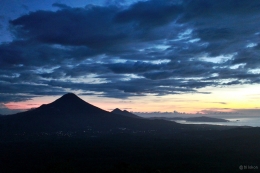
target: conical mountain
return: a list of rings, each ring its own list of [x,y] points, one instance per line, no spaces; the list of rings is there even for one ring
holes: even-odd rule
[[[70,93],[64,95],[60,98],[53,102],[49,104],[43,105],[38,108],[28,111],[7,116],[1,117],[0,122],[0,129],[2,134],[9,133],[18,133],[25,132],[29,133],[42,132],[70,131],[83,131],[90,128],[93,130],[102,131],[107,131],[112,129],[125,128],[138,130],[151,129],[164,129],[168,130],[175,127],[176,123],[159,120],[153,121],[155,120],[139,119],[123,115],[111,113],[101,109],[86,102],[74,94]]]
[[[70,105],[71,107],[71,104],[76,105],[83,105],[87,103],[88,102],[86,102],[73,93],[68,93],[64,95],[53,102],[50,104],[57,106],[68,106]]]
[[[52,112],[56,111],[58,115],[59,114],[61,114],[58,112],[62,112],[64,114],[62,115],[75,116],[81,115],[88,116],[97,116],[107,114],[108,112],[101,109],[97,107],[86,102],[80,98],[76,95],[72,93],[70,93],[63,95],[63,96],[51,103],[46,105],[42,105],[39,110],[41,111],[45,110]]]
[[[29,132],[36,131],[55,131],[62,130],[67,131],[83,129],[87,128],[89,126],[93,126],[98,127],[106,117],[112,117],[113,115],[108,112],[103,110],[88,103],[78,97],[74,94],[68,93],[51,103],[42,105],[38,108],[28,111],[7,116],[2,120],[1,126],[10,131],[25,131]]]

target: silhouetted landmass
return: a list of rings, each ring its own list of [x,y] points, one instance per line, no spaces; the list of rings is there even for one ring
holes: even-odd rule
[[[186,121],[195,122],[229,122],[229,120],[228,120],[217,118],[208,117],[204,116],[200,116],[202,117],[198,117],[186,118]]]
[[[186,118],[180,117],[151,117],[147,119],[161,119],[170,121],[173,120],[186,120]]]
[[[219,118],[215,118],[203,116],[199,117],[191,117],[187,118],[179,117],[153,117],[148,119],[156,119],[171,120],[169,121],[174,120],[184,120],[188,122],[229,122],[229,120],[227,120]]]
[[[246,165],[259,166],[260,160],[259,156],[260,152],[259,146],[260,128],[239,129],[235,129],[220,131],[216,130],[194,131],[185,131],[178,133],[167,134],[163,133],[157,134],[139,134],[119,133],[106,135],[98,134],[94,136],[89,135],[61,136],[48,135],[36,136],[27,135],[11,139],[0,140],[0,146],[1,150],[0,157],[0,172],[26,172],[30,173],[37,172],[95,172],[99,173],[118,172],[133,172],[150,173],[159,170],[163,173],[180,172],[196,172],[204,173],[211,172],[215,173],[224,172],[241,172],[239,165]]]
[[[7,173],[11,172],[42,173],[48,172],[53,173],[89,172],[94,173],[164,173],[181,172],[198,173],[241,172],[240,166],[246,166],[251,169],[250,172],[256,172],[260,169],[259,165],[260,161],[260,128],[245,127],[241,128],[222,126],[200,125],[184,125],[173,122],[162,120],[153,120],[133,118],[121,115],[117,115],[98,108],[82,100],[73,94],[67,94],[50,104],[43,105],[33,110],[8,116],[4,116],[0,118],[0,172]]]
[[[2,117],[0,122],[2,133],[13,133],[24,132],[28,133],[43,132],[70,131],[83,131],[89,129],[103,131],[107,131],[119,129],[138,130],[161,130],[166,131],[173,130],[177,128],[180,128],[180,124],[163,120],[153,120],[132,118],[127,116],[115,114],[106,111],[92,105],[84,101],[74,94],[70,93],[65,95],[53,102],[49,104],[43,105],[38,108],[24,112]]]
[[[143,118],[141,117],[136,115],[125,110],[123,110],[123,111],[118,108],[117,108],[112,111],[110,112],[112,113],[125,116],[133,118]]]

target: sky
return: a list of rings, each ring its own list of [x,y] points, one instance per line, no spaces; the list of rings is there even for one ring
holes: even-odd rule
[[[8,114],[18,111],[37,107],[55,100],[65,93],[72,92],[78,95],[86,101],[103,109],[110,111],[115,108],[125,109],[134,112],[184,112],[188,114],[214,114],[239,113],[245,115],[260,115],[260,22],[260,0],[252,0],[140,0],[44,0],[40,1],[24,0],[1,0],[0,15],[0,114]]]

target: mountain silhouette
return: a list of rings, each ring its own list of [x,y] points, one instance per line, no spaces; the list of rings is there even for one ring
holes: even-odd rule
[[[187,117],[189,118],[181,117],[152,117],[148,119],[157,119],[170,120],[168,121],[174,120],[172,121],[179,120],[183,120],[189,122],[228,122],[230,121],[225,119],[219,118],[217,118],[202,116],[198,117]]]
[[[90,104],[81,99],[73,93],[68,93],[51,103],[42,105],[39,107],[28,111],[6,116],[0,117],[0,132],[4,133],[25,132],[29,133],[40,132],[72,131],[83,131],[87,129],[97,130],[101,130],[105,131],[113,129],[124,128],[135,130],[168,130],[176,128],[179,124],[178,123],[170,122],[163,120],[156,120],[140,119],[129,117],[124,115],[120,115],[108,112]]]
[[[186,118],[186,121],[191,122],[229,122],[229,120],[227,120],[219,118],[215,118],[203,116],[199,117],[196,117]]]
[[[103,110],[97,107],[86,102],[80,98],[76,95],[72,93],[67,93],[69,94],[66,94],[61,97],[53,102],[49,104],[40,106],[41,107],[35,111],[45,111],[56,112],[57,114],[61,114],[58,112],[62,112],[64,116],[75,117],[83,116],[86,117],[86,116],[90,117],[94,117],[94,116],[98,117],[107,115],[109,112]]]
[[[141,117],[140,117],[125,110],[123,111],[118,108],[117,108],[112,111],[110,112],[112,113],[125,116],[133,118],[143,118]]]

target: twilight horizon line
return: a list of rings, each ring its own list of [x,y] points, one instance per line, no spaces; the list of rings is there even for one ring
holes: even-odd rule
[[[193,113],[179,112],[175,110],[171,112],[170,111],[162,112],[164,111],[146,112],[134,112],[130,110],[133,108],[117,108],[119,107],[107,110],[108,112],[112,112],[116,110],[123,111],[127,111],[134,114],[144,118],[155,117],[164,117],[166,118],[181,117],[185,118],[190,117],[206,116],[210,117],[227,118],[238,118],[245,117],[250,118],[255,117],[259,117],[259,111],[253,110],[244,110],[246,109],[240,110],[234,110],[232,111],[234,112],[216,112],[210,111],[205,110],[201,112]],[[31,108],[27,110],[26,109],[22,110],[18,110],[13,112],[9,112],[9,114],[2,114],[2,116],[7,116],[13,114],[29,111],[42,107],[43,105],[50,104],[59,100],[69,94],[70,94],[74,95],[74,99],[76,96],[76,98],[81,99],[80,97],[73,93],[67,93],[62,96],[48,103],[40,105],[41,106]],[[92,105],[92,104],[82,99],[85,102]],[[98,107],[101,109],[103,108]],[[235,113],[234,111],[238,111],[236,112]],[[74,102],[70,103],[73,104],[73,103]],[[93,105],[93,106],[97,106],[95,105]]]

